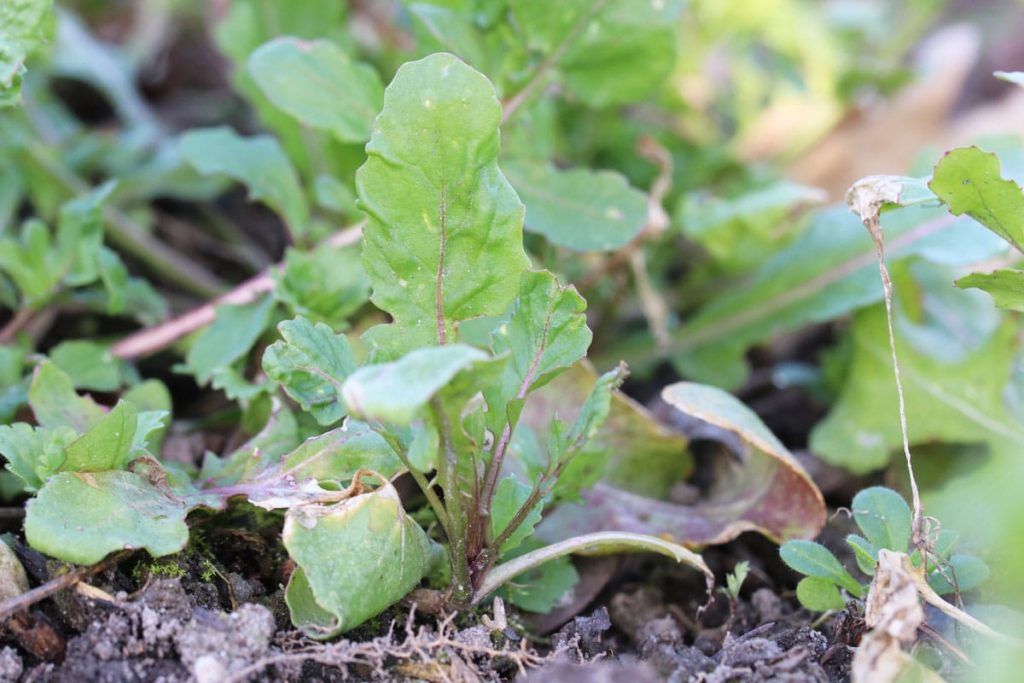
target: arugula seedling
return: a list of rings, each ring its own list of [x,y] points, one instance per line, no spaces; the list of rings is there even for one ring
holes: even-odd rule
[[[859,571],[869,577],[874,575],[880,549],[906,553],[911,549],[912,511],[902,497],[891,489],[877,486],[862,490],[853,498],[852,513],[861,534],[848,534],[846,542],[853,552]],[[780,554],[786,565],[806,576],[797,585],[797,597],[806,608],[817,611],[841,609],[846,605],[842,591],[858,600],[867,595],[868,583],[855,578],[832,552],[819,543],[805,540],[791,540],[781,545]],[[953,552],[958,536],[955,532],[943,529],[932,540],[925,568],[929,584],[939,595],[974,589],[988,578],[988,566],[977,557]],[[918,568],[922,561],[920,551],[914,550],[909,556]]]

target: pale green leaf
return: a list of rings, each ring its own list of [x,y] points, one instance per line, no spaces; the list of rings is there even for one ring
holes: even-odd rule
[[[1000,79],[1017,85],[1024,86],[1024,72],[1018,71],[1013,72],[1001,71],[995,71],[994,76]]]
[[[497,486],[490,510],[490,536],[492,540],[505,530],[511,520],[528,498],[531,492],[531,487],[513,476],[509,476],[502,479]],[[516,549],[522,542],[533,534],[534,528],[541,520],[542,506],[539,502],[535,507],[530,510],[523,522],[508,538],[499,551],[503,554]]]
[[[858,568],[865,574],[873,577],[877,561],[878,549],[866,539],[855,534],[849,534],[846,538],[847,543],[853,551]]]
[[[950,150],[936,165],[930,187],[947,205],[951,213],[958,215],[967,214],[978,221],[1009,242],[1020,251],[1024,252],[1024,193],[1016,182],[1002,178],[999,159],[996,155],[973,146]]]
[[[479,30],[472,20],[463,13],[431,3],[415,3],[409,6],[409,12],[414,21],[417,36],[418,48],[424,53],[440,51],[450,52],[469,64],[484,70],[484,61],[485,47]]]
[[[562,556],[522,574],[503,588],[500,595],[520,609],[541,614],[546,614],[565,601],[579,581],[579,575],[569,556]]]
[[[373,287],[372,302],[392,316],[394,323],[372,329],[368,338],[394,356],[413,348],[455,340],[457,323],[472,317],[503,314],[518,292],[519,279],[529,263],[522,246],[523,206],[498,168],[500,106],[492,85],[484,76],[449,54],[436,54],[402,66],[385,92],[385,103],[366,149],[369,158],[356,174],[360,207],[370,216],[364,231],[363,261]]]
[[[60,473],[48,480],[36,497],[27,503],[25,526],[26,540],[35,550],[64,561],[87,565],[99,562],[108,554],[117,550],[143,548],[155,557],[171,554],[182,549],[188,540],[188,528],[185,522],[187,506],[132,472],[107,471],[92,473]]]
[[[628,2],[620,0],[562,0],[556,3],[545,0],[511,0],[509,4],[517,23],[523,30],[528,45],[554,65],[571,91],[589,104],[600,106],[630,102],[643,98],[659,85],[669,73],[675,62],[677,43],[673,26],[684,4],[681,0],[667,0],[663,2]]]
[[[804,607],[813,611],[842,610],[845,606],[845,602],[835,583],[828,579],[814,576],[810,576],[801,580],[797,586],[797,598]]]
[[[904,498],[891,489],[879,486],[862,489],[854,498],[851,507],[855,521],[869,542],[876,548],[883,548],[899,552],[906,552],[911,539],[912,513]]]
[[[0,108],[18,104],[20,100],[20,89],[25,59],[44,42],[46,21],[52,0],[5,0],[0,5]]]
[[[429,347],[410,352],[397,361],[363,367],[351,375],[342,386],[342,395],[350,413],[363,419],[376,420],[398,425],[408,424],[418,417],[421,409],[462,371],[490,358],[484,351],[460,344],[439,347]]]
[[[936,569],[929,574],[928,583],[937,593],[942,594],[952,593],[957,590],[963,592],[976,588],[986,581],[991,573],[987,564],[973,555],[953,554],[943,570]]]
[[[356,364],[346,337],[335,334],[328,326],[321,323],[314,324],[303,318],[280,322],[278,329],[283,338],[266,349],[263,359],[264,371],[322,425],[332,424],[346,415],[345,407],[341,399],[341,385],[355,369]]]
[[[215,321],[198,335],[188,352],[182,370],[195,376],[198,383],[202,385],[208,383],[216,370],[226,367],[246,355],[263,332],[269,321],[274,302],[272,297],[264,296],[255,302],[242,305],[223,304],[217,307]]]
[[[243,138],[228,127],[190,130],[180,139],[180,149],[186,160],[204,175],[221,174],[226,175],[246,185],[252,199],[262,201],[279,213],[285,221],[294,237],[302,235],[307,230],[309,219],[307,202],[295,171],[280,145],[275,139],[265,135]]]
[[[997,307],[1016,311],[1024,312],[1024,271],[1012,269],[1002,269],[989,273],[972,273],[956,280],[955,285],[961,289],[972,288],[980,289],[990,294]]]
[[[97,472],[124,468],[132,452],[139,416],[134,404],[121,400],[108,414],[79,438],[66,446],[64,450],[66,457],[58,471],[71,472]]]
[[[302,316],[315,323],[322,322],[337,330],[348,327],[348,318],[360,308],[369,298],[370,286],[362,265],[358,248],[352,247],[334,247],[324,244],[309,252],[290,249],[286,252],[284,268],[276,274],[274,296],[288,307],[295,316]]]
[[[397,491],[386,481],[380,489],[351,498],[329,507],[304,506],[290,510],[287,514],[282,539],[289,554],[303,573],[298,585],[290,581],[287,596],[294,623],[312,638],[326,638],[359,625],[401,599],[426,575],[431,559],[431,543],[419,525],[404,513]],[[320,608],[310,619],[310,601]],[[332,618],[323,620],[324,613],[330,614]]]
[[[584,168],[561,171],[549,165],[526,162],[503,162],[502,169],[526,206],[525,228],[541,234],[553,243],[579,251],[611,251],[623,247],[636,237],[646,224],[648,216],[646,195],[630,186],[622,175],[611,171],[594,171]]]
[[[788,566],[797,571],[808,576],[826,579],[843,588],[856,597],[860,597],[863,593],[863,588],[847,571],[833,554],[825,547],[815,542],[806,540],[789,540],[780,547],[780,555],[782,559]]]
[[[84,433],[105,416],[105,411],[90,398],[76,395],[71,379],[51,361],[47,360],[39,364],[35,370],[29,391],[28,400],[37,421],[40,425],[47,428],[68,427],[79,433]]]
[[[741,384],[747,373],[744,355],[750,346],[786,331],[829,320],[882,300],[875,247],[859,219],[847,210],[839,207],[815,213],[806,232],[756,270],[750,278],[723,290],[673,334],[669,355],[684,376],[730,388]],[[1006,244],[970,219],[950,220],[942,210],[916,207],[891,211],[882,215],[889,266],[914,256],[945,266],[960,266],[991,258],[1004,252]],[[633,368],[643,367],[661,355],[648,340],[644,349],[615,355],[614,361],[624,356]]]
[[[527,271],[521,281],[519,295],[506,319],[500,322],[491,335],[491,348],[496,356],[507,352],[511,355],[499,383],[483,391],[497,420],[504,419],[505,404],[514,399],[525,399],[530,392],[545,385],[557,375],[585,357],[592,338],[585,316],[586,303],[573,286],[561,286],[553,274],[546,271]]]
[[[341,142],[365,142],[370,136],[372,123],[383,102],[383,85],[374,68],[354,61],[336,45],[326,40],[305,41],[290,37],[281,37],[266,43],[252,53],[248,60],[249,74],[263,93],[275,106],[308,126],[328,130]]]
[[[68,375],[76,388],[97,391],[109,392],[117,389],[122,383],[123,366],[121,361],[113,356],[107,347],[87,340],[68,340],[60,343],[50,351],[49,356],[53,363]]]
[[[897,336],[897,343],[910,444],[930,442],[986,443],[996,439],[1024,440],[1024,431],[1008,411],[1003,398],[1010,371],[1018,346],[1011,327],[1004,326],[978,350],[959,363],[950,363],[921,352]],[[856,472],[866,472],[883,467],[902,443],[898,399],[895,386],[884,309],[878,307],[861,312],[856,316],[852,330],[853,355],[841,393],[827,417],[816,425],[811,434],[810,447],[816,454],[830,462]]]

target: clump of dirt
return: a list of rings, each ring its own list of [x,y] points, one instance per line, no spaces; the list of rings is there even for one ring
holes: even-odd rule
[[[250,603],[229,614],[197,606],[183,588],[179,579],[158,579],[149,583],[137,599],[131,600],[123,593],[114,596],[114,602],[96,601],[84,632],[68,640],[64,664],[39,663],[25,675],[27,679],[44,683],[68,683],[86,681],[101,683],[121,683],[159,681],[174,683],[198,680],[202,683],[212,683],[225,680],[226,672],[240,668],[267,654],[275,628],[274,616],[266,607]]]

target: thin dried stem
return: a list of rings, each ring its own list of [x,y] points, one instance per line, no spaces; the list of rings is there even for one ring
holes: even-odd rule
[[[223,304],[243,305],[253,302],[261,295],[273,290],[274,284],[272,269],[268,270],[242,283],[229,292],[205,304],[182,315],[155,326],[143,329],[125,338],[113,346],[111,350],[114,356],[124,359],[132,359],[151,354],[163,349],[191,333],[213,322],[216,317],[216,307]],[[339,231],[327,240],[327,244],[337,247],[355,244],[361,239],[363,223]]]
[[[74,569],[18,596],[0,603],[0,623],[4,623],[14,615],[55,594],[71,587],[84,580],[102,572],[109,568],[114,566],[131,555],[135,551],[121,551],[94,565]]]

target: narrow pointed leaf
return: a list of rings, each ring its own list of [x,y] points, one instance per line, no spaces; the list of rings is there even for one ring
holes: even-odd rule
[[[522,247],[523,205],[497,166],[501,109],[493,87],[486,78],[451,55],[440,53],[402,66],[385,92],[384,105],[367,148],[368,160],[356,173],[360,205],[370,218],[364,230],[363,261],[373,286],[372,302],[393,316],[393,324],[372,329],[369,339],[390,351],[391,357],[416,347],[454,341],[458,322],[478,316],[503,314],[518,292],[519,278],[529,263]]]
[[[181,370],[194,375],[199,384],[204,385],[209,382],[215,372],[229,366],[248,352],[267,326],[273,307],[273,299],[267,295],[255,302],[243,305],[222,304],[216,308],[216,320],[200,333],[186,355],[186,360]]]

